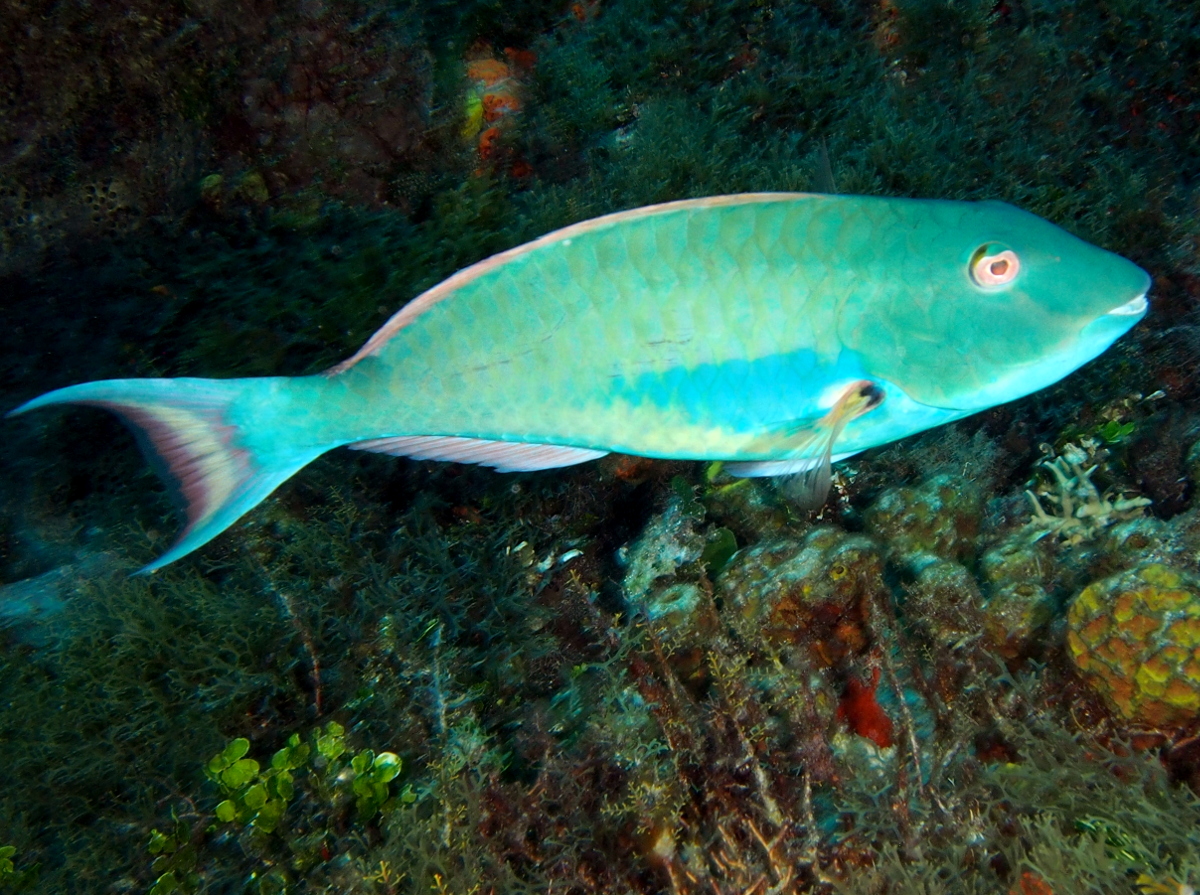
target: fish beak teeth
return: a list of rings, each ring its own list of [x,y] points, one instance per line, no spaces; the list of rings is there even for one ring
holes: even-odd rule
[[[1144,293],[1107,313],[1110,315],[1117,316],[1139,316],[1145,313],[1148,307],[1148,302]]]

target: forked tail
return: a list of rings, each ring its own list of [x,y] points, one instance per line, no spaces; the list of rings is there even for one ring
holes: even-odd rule
[[[207,543],[270,494],[280,484],[334,444],[317,444],[304,430],[305,414],[282,412],[290,380],[278,378],[216,380],[181,378],[165,379],[107,380],[81,384],[49,392],[14,409],[9,416],[52,405],[75,404],[98,406],[115,412],[134,432],[145,454],[184,509],[187,524],[175,544],[162,556],[139,571],[150,573]]]

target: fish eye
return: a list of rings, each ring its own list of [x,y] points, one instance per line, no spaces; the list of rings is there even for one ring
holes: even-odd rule
[[[984,287],[993,287],[1008,284],[1017,276],[1020,268],[1020,262],[1015,252],[997,244],[984,244],[973,253],[969,266],[970,277],[978,285]]]

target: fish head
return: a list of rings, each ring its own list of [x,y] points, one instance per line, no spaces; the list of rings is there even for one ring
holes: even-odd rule
[[[1146,314],[1150,276],[1132,262],[1084,241],[1040,217],[1001,202],[912,201],[891,206],[887,211],[895,216],[885,236],[876,242],[864,283],[849,290],[839,317],[839,335],[843,344],[857,353],[866,374],[886,379],[920,404],[971,412],[1013,400],[1054,383],[1104,351]]]

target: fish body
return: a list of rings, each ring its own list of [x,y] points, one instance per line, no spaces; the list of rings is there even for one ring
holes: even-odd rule
[[[647,456],[728,461],[737,475],[778,474],[817,466],[1016,398],[1051,384],[1101,352],[1145,314],[1149,277],[1138,267],[1024,211],[1003,204],[767,192],[689,200],[613,214],[567,227],[466,268],[406,305],[353,356],[324,374],[296,378],[109,380],[59,389],[16,408],[17,413],[56,403],[101,405],[125,417],[182,493],[190,520],[179,543],[147,569],[159,567],[207,542],[317,455],[340,445],[407,456],[476,462],[512,470],[565,466],[616,451]]]

